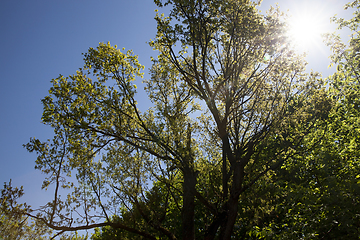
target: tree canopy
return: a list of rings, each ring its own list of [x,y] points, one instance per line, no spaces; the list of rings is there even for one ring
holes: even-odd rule
[[[332,59],[337,66],[337,72],[325,81],[316,73],[307,73],[304,58],[296,53],[287,39],[285,18],[278,9],[272,8],[264,15],[257,10],[258,3],[246,0],[154,0],[158,7],[170,6],[170,15],[156,14],[157,32],[150,45],[158,55],[153,57],[148,79],[143,81],[152,107],[145,111],[139,111],[136,81],[143,76],[144,67],[139,62],[135,54],[107,43],[101,43],[84,54],[84,66],[73,75],[54,78],[49,93],[42,101],[43,109],[42,122],[54,129],[54,138],[45,142],[33,137],[25,146],[27,150],[37,154],[36,168],[47,174],[42,187],[55,186],[54,199],[36,211],[27,206],[20,211],[16,204],[7,211],[31,217],[40,224],[61,233],[96,228],[92,239],[300,239],[327,238],[346,239],[359,237],[359,206],[359,131],[359,89],[358,68],[359,38],[358,33],[359,11],[352,20],[336,19],[340,27],[348,27],[353,33],[349,46],[342,44],[337,35],[328,35],[328,42],[334,52]],[[8,200],[23,193],[15,190],[1,203],[8,209]],[[349,7],[360,8],[356,0]]]

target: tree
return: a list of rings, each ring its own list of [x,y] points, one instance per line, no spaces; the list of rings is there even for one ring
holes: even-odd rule
[[[259,205],[263,215],[253,225],[254,231],[249,233],[268,239],[358,239],[360,235],[359,229],[360,223],[358,212],[360,212],[360,203],[358,197],[360,193],[359,182],[360,173],[359,156],[359,133],[360,128],[359,121],[360,114],[359,109],[359,83],[358,72],[359,60],[358,56],[359,52],[359,1],[355,1],[346,5],[345,8],[355,8],[354,18],[347,20],[334,18],[333,20],[339,24],[339,30],[347,26],[352,33],[349,44],[344,44],[339,36],[334,34],[328,34],[327,41],[333,52],[332,59],[337,68],[336,73],[328,77],[327,82],[328,89],[322,93],[327,95],[328,101],[321,101],[317,108],[326,109],[328,114],[320,116],[317,120],[316,125],[302,141],[303,151],[291,158],[269,178],[258,181],[263,191],[271,193],[266,199],[267,203]]]
[[[314,112],[317,117],[315,125],[301,141],[300,145],[296,149],[297,153],[290,158],[280,167],[257,180],[246,194],[240,195],[239,200],[240,207],[232,235],[235,239],[358,239],[360,222],[358,213],[360,206],[358,197],[360,193],[359,182],[360,175],[359,156],[359,116],[358,39],[359,10],[351,20],[333,19],[338,23],[340,28],[348,27],[353,34],[348,45],[344,44],[337,35],[328,35],[328,42],[334,53],[332,57],[333,63],[337,65],[337,72],[327,79],[327,90],[319,91],[318,100],[312,102],[316,109],[322,109],[322,112]],[[104,228],[96,233],[93,239],[123,239],[124,235],[111,228]],[[272,158],[271,154],[277,149],[270,139],[266,144],[268,150],[263,152],[262,158]],[[204,182],[197,183],[209,192],[214,189]],[[207,217],[203,210],[194,218],[202,220]],[[345,6],[359,9],[359,3],[356,1]],[[303,124],[298,124],[296,128],[307,128],[308,122],[304,120]],[[291,133],[295,130],[300,131],[292,128]]]
[[[42,239],[53,239],[60,234],[55,235],[51,238],[50,237],[53,233],[52,229],[48,227],[44,221],[39,221],[38,219],[30,217],[32,211],[30,206],[25,203],[25,204],[18,203],[19,198],[23,197],[24,192],[23,188],[13,188],[10,180],[9,184],[4,183],[4,187],[1,191],[0,206],[0,239],[13,240],[21,239],[25,240]],[[80,236],[76,232],[69,234],[62,234],[59,239],[62,240],[86,240],[88,236]]]
[[[42,188],[46,188],[51,184],[55,185],[54,200],[43,206],[37,214],[27,211],[28,215],[61,232],[108,226],[139,238],[156,239],[192,239],[196,238],[213,239],[231,239],[246,222],[239,221],[239,214],[245,214],[242,204],[250,204],[258,198],[251,190],[263,178],[267,178],[286,161],[302,150],[302,141],[316,124],[318,118],[327,114],[327,110],[320,107],[329,101],[325,94],[321,94],[321,85],[316,74],[305,75],[305,62],[291,50],[285,35],[286,26],[278,9],[271,9],[267,15],[261,15],[256,8],[257,4],[246,0],[172,0],[164,1],[154,0],[158,7],[172,5],[169,17],[157,14],[158,31],[155,39],[149,44],[159,53],[150,70],[151,79],[145,81],[147,93],[154,107],[142,113],[137,104],[135,78],[141,76],[143,67],[131,51],[124,52],[109,44],[101,43],[84,54],[84,67],[69,77],[60,76],[53,80],[49,93],[42,101],[44,108],[42,121],[54,129],[54,139],[43,142],[34,138],[25,146],[31,152],[37,152],[36,168],[48,174]],[[60,195],[61,187],[70,192],[64,200]],[[247,196],[253,198],[246,203]]]
[[[9,184],[4,183],[4,187],[1,192],[0,204],[0,238],[3,239],[13,240],[20,239],[44,239],[47,235],[51,234],[51,229],[45,227],[42,222],[32,221],[26,214],[30,207],[25,204],[20,204],[16,201],[23,195],[23,188],[13,188],[10,180]]]
[[[332,58],[333,65],[337,65],[337,71],[327,79],[327,90],[323,92],[327,97],[328,101],[320,101],[318,108],[327,109],[326,114],[317,119],[316,125],[302,141],[303,151],[290,159],[280,168],[276,170],[268,182],[258,181],[264,190],[273,193],[273,197],[267,198],[273,208],[255,226],[255,233],[266,239],[358,239],[360,235],[359,229],[360,223],[358,212],[360,212],[360,203],[358,197],[360,193],[359,180],[360,176],[359,153],[359,133],[360,129],[359,120],[360,115],[359,108],[360,91],[359,86],[359,76],[358,72],[359,66],[359,0],[346,4],[345,8],[355,9],[354,17],[350,20],[332,18],[339,25],[339,29],[348,28],[352,34],[348,44],[343,43],[339,35],[327,34],[327,42],[333,52]]]

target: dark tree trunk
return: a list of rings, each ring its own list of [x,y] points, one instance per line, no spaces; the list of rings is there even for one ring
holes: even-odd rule
[[[244,176],[244,166],[238,162],[235,162],[233,165],[234,170],[233,175],[233,184],[228,202],[227,203],[227,215],[226,220],[222,226],[221,228],[220,239],[225,240],[230,240],[236,220],[238,211],[238,202],[242,189],[242,184]]]
[[[194,216],[195,203],[194,202],[195,195],[196,175],[193,171],[192,169],[188,168],[184,170],[183,196],[182,219],[183,240],[191,240],[195,239]]]

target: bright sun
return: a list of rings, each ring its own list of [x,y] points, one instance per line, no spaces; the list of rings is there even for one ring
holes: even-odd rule
[[[321,34],[325,32],[324,25],[322,19],[318,14],[314,13],[304,13],[302,14],[298,14],[294,16],[289,19],[289,36],[295,46],[295,48],[302,52],[306,52],[315,46],[321,44]]]

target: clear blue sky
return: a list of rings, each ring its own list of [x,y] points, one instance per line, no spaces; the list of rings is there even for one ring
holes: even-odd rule
[[[42,180],[44,176],[38,171],[34,169],[35,154],[29,153],[21,146],[29,141],[30,137],[36,137],[42,140],[52,137],[52,128],[41,124],[42,105],[40,101],[47,93],[52,78],[56,78],[59,74],[68,75],[72,74],[83,65],[81,53],[86,52],[89,47],[96,47],[99,42],[110,42],[126,49],[133,49],[146,69],[150,67],[150,56],[156,55],[146,43],[149,39],[154,38],[156,31],[156,24],[154,19],[156,6],[151,0],[50,0],[0,0],[0,71],[1,75],[0,100],[0,183],[7,182],[12,179],[15,186],[25,185],[25,200],[33,205],[44,204],[45,192],[40,190]],[[307,6],[326,16],[327,19],[336,13],[342,12],[342,6],[348,1],[340,0],[313,0],[309,1],[293,0],[282,0],[278,3],[283,11],[290,9],[290,14],[295,13]],[[309,67],[322,72],[326,70],[329,63],[327,58],[329,54],[324,47],[313,47],[309,56]],[[275,5],[275,1],[263,0],[263,9],[268,9],[269,5]],[[141,102],[146,100],[142,94]]]

